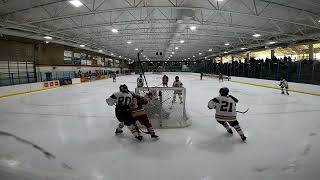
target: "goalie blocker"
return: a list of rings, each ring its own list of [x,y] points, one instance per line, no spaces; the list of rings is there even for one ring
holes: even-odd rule
[[[186,98],[186,88],[166,87],[148,87],[150,88],[143,87],[139,87],[135,89],[135,93],[141,96],[145,96],[146,93],[151,92],[153,96],[152,100],[149,100],[149,103],[144,106],[145,111],[147,114],[153,127],[156,128],[178,128],[190,126],[191,122],[187,116],[185,104]],[[173,97],[177,91],[181,92],[182,102],[181,104],[177,103],[172,103]]]

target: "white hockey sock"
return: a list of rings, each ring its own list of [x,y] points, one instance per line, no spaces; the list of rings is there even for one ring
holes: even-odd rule
[[[237,126],[234,126],[235,130],[237,131],[240,136],[244,135],[244,134],[240,126],[239,125],[235,125]]]
[[[137,129],[135,125],[132,125],[128,126],[128,128],[134,136],[138,136],[141,134],[137,132],[140,132],[138,131],[137,130]]]

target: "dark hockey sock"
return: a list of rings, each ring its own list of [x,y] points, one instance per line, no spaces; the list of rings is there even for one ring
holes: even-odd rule
[[[240,126],[239,125],[235,125],[237,126],[234,126],[235,130],[237,131],[240,136],[243,136],[244,134]]]
[[[231,129],[229,125],[225,122],[221,124],[227,129],[225,130],[230,130]]]

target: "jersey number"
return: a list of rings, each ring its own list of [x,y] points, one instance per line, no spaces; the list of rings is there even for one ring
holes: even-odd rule
[[[220,111],[223,111],[228,112],[226,111],[231,112],[232,112],[233,103],[230,103],[226,101],[222,101],[222,104],[220,108]]]
[[[118,102],[119,105],[130,105],[131,101],[131,98],[129,97],[119,97]]]

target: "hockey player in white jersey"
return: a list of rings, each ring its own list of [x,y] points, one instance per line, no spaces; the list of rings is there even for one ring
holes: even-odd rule
[[[286,90],[286,94],[289,95],[288,90],[289,86],[288,88],[288,82],[284,79],[283,78],[280,82],[279,86],[281,87],[282,94],[284,94],[284,88]]]
[[[117,129],[116,129],[115,133],[118,134],[123,132],[122,128],[123,128],[125,124],[131,132],[135,137],[137,139],[141,142],[143,138],[138,130],[135,125],[135,121],[131,113],[131,105],[133,97],[132,92],[129,91],[127,86],[124,84],[119,86],[120,91],[118,92],[113,93],[110,97],[106,99],[107,105],[111,106],[115,105],[115,113],[116,117],[119,121],[120,122]]]
[[[176,101],[176,96],[177,94],[180,100],[180,104],[184,103],[183,102],[182,95],[182,90],[175,90],[173,96],[172,104],[173,103],[177,102]],[[173,83],[172,87],[182,88],[183,87],[183,83],[179,80],[179,76],[177,76],[176,75],[175,80]]]
[[[140,75],[137,79],[137,87],[143,87],[144,85],[142,74],[140,74]]]
[[[238,103],[238,99],[230,95],[229,94],[229,89],[225,87],[219,90],[220,96],[214,98],[208,102],[208,108],[211,109],[216,109],[216,112],[215,117],[218,123],[219,123],[225,127],[228,133],[233,134],[233,130],[229,127],[231,126],[237,131],[243,141],[245,141],[246,137],[243,132],[237,120],[236,103]]]

